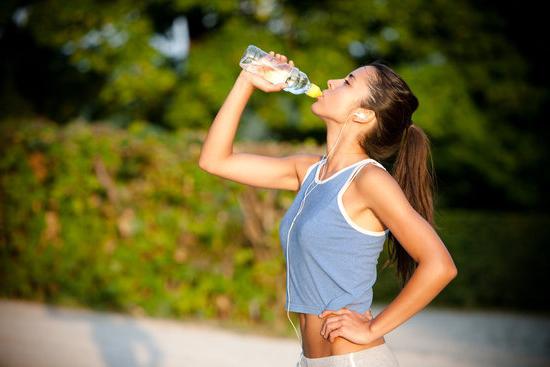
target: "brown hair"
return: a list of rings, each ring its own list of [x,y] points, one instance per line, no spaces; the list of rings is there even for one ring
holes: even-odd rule
[[[367,65],[376,68],[375,77],[368,82],[371,95],[361,100],[360,107],[374,110],[377,122],[377,126],[372,130],[360,136],[359,143],[368,156],[376,160],[385,160],[395,157],[391,173],[402,189],[410,204],[426,221],[435,227],[433,201],[435,179],[429,139],[422,129],[413,123],[412,115],[419,105],[418,100],[404,80],[388,66],[377,60]],[[409,280],[417,265],[395,237],[390,232],[388,237],[389,245],[388,251],[389,257],[383,268],[397,262],[397,273],[400,278],[402,287]],[[428,156],[431,163],[431,173],[428,169]]]

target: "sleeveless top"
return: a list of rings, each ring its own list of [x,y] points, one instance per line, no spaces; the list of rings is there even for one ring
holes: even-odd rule
[[[373,159],[368,158],[347,166],[323,180],[319,180],[320,168],[324,162],[324,157],[308,168],[296,197],[281,220],[279,227],[279,235],[287,266],[287,298],[285,304],[285,309],[295,312],[318,314],[325,310],[337,310],[344,307],[363,314],[371,307],[373,296],[372,288],[377,278],[376,268],[378,259],[389,231],[371,231],[361,227],[350,218],[343,205],[342,196],[351,181],[363,166],[373,163],[385,169],[380,163]],[[307,189],[307,196],[302,206],[302,201]]]

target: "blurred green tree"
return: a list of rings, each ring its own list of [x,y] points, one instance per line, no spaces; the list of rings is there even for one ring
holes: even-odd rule
[[[3,83],[0,93],[1,116],[44,115],[63,124],[79,115],[91,121],[106,120],[125,126],[136,120],[146,120],[169,129],[185,127],[206,129],[219,109],[240,70],[238,62],[248,43],[285,54],[324,89],[327,79],[341,77],[357,66],[380,58],[401,74],[420,98],[420,108],[412,118],[432,136],[438,184],[446,189],[440,203],[446,206],[497,208],[543,208],[549,203],[544,188],[549,176],[540,172],[538,159],[548,152],[536,121],[549,92],[528,80],[529,64],[499,30],[499,18],[475,8],[467,1],[372,0],[368,1],[269,1],[251,0],[233,1],[165,0],[131,1],[47,0],[43,1],[7,1],[0,5],[1,38],[0,47],[5,58],[0,63]],[[324,126],[310,111],[311,100],[286,93],[267,95],[256,93],[249,103],[238,138],[289,140],[296,137],[312,136],[323,142]]]

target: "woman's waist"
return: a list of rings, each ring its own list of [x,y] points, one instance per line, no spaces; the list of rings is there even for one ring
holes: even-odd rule
[[[321,330],[324,320],[314,314],[298,313],[299,316],[303,347],[303,353],[306,358],[318,358],[354,352],[374,347],[385,343],[384,336],[366,344],[357,344],[339,336],[335,337],[333,342],[324,338],[321,334]]]

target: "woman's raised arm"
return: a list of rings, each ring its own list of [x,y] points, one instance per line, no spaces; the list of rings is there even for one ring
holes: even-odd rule
[[[204,170],[212,174],[234,181],[257,187],[291,190],[295,191],[299,189],[302,176],[308,168],[322,157],[314,154],[298,154],[285,157],[273,157],[247,153],[233,153],[233,143],[242,114],[247,103],[255,88],[261,89],[265,92],[277,92],[286,87],[283,83],[274,85],[258,76],[247,71],[242,70],[230,92],[216,116],[208,132],[202,147],[198,165]],[[286,57],[277,54],[277,57],[286,63]]]

